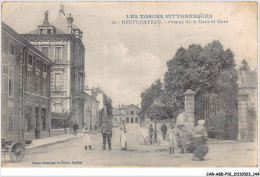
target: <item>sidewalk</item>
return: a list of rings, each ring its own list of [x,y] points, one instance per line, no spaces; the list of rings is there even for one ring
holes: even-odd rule
[[[50,145],[53,144],[66,141],[73,139],[78,138],[83,136],[83,133],[78,133],[77,136],[71,134],[67,134],[58,136],[49,137],[40,139],[36,139],[32,140],[32,142],[28,147],[27,145],[26,149],[30,149],[42,146]]]

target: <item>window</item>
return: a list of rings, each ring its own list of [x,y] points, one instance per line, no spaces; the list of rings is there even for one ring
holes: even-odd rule
[[[4,37],[2,41],[2,48],[5,53],[8,53],[8,39]]]
[[[42,108],[41,113],[41,117],[42,125],[41,130],[44,130],[42,131],[46,130],[46,109]]]
[[[61,50],[63,48],[59,47],[55,47],[55,61],[59,63],[60,63],[62,58],[61,53],[62,55]]]
[[[29,69],[29,71],[27,71],[27,91],[31,91],[32,87],[31,89],[32,85],[32,73]]]
[[[47,66],[44,62],[43,65],[43,72],[47,73],[45,72],[47,72]]]
[[[135,123],[138,123],[138,118],[136,116],[135,121]]]
[[[12,132],[13,130],[13,123],[14,111],[13,107],[9,107],[8,112],[8,132]]]
[[[129,115],[129,111],[127,111],[127,115]]]
[[[42,47],[42,52],[45,56],[49,56],[49,47]]]
[[[134,115],[134,111],[131,111],[131,115]]]
[[[39,94],[39,74],[36,74],[35,77],[35,93],[38,94]]]
[[[46,91],[47,85],[46,86],[47,82],[46,80],[47,80],[44,76],[43,78],[43,96],[47,96],[47,89]]]
[[[13,97],[14,95],[14,68],[9,66],[8,82],[8,92],[10,97]]]
[[[29,55],[28,58],[28,64],[32,66],[33,60],[31,55]]]
[[[40,34],[43,34],[44,30],[42,29],[40,29]]]
[[[13,43],[9,43],[9,54],[14,55],[15,53],[15,45]]]
[[[55,76],[55,90],[60,90],[61,89],[60,84],[60,76],[61,74],[60,73],[56,73]]]
[[[2,68],[2,85],[1,83],[2,87],[2,92],[3,92],[7,93],[8,91],[8,65],[4,65],[3,63]]]
[[[51,29],[47,29],[47,34],[51,34]]]
[[[32,107],[28,106],[26,106],[25,109],[25,120],[24,124],[25,128],[24,127],[25,131],[29,132],[32,128],[32,118],[31,120],[32,112]]]
[[[117,118],[115,116],[114,121],[117,121]]]
[[[36,59],[36,57],[34,57],[35,65],[36,69],[40,69],[40,64],[39,60]]]
[[[55,105],[55,112],[61,112],[61,104],[57,103]]]

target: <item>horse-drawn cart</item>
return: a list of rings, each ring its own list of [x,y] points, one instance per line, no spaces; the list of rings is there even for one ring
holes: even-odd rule
[[[31,144],[32,142],[31,140],[27,140],[20,142],[8,141],[3,138],[2,139],[2,145],[1,150],[4,154],[4,160],[5,158],[6,153],[9,153],[9,158],[10,156],[11,161],[16,162],[21,162],[24,158],[26,153],[26,149],[25,146],[27,146]]]

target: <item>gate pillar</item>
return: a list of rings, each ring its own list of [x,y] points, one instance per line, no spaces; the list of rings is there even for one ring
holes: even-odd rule
[[[248,136],[248,128],[247,111],[247,106],[248,94],[244,92],[240,92],[238,95],[238,127],[238,140],[243,141],[243,140],[247,140]]]
[[[195,124],[195,92],[194,92],[190,89],[189,89],[184,93],[185,99],[185,109],[186,123],[186,127],[188,130],[192,130],[194,128]]]

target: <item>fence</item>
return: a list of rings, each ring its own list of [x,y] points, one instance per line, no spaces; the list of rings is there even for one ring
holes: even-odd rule
[[[220,126],[220,125],[219,121],[223,120],[223,124],[231,124],[229,121],[224,119],[230,118],[235,120],[237,120],[233,122],[232,121],[234,128],[231,132],[227,127],[232,125],[223,126],[224,128],[220,132],[214,129],[209,129],[209,137],[211,138],[224,139],[233,139],[236,137],[237,133],[237,123],[235,122],[237,121],[238,109],[237,98],[227,97],[220,97],[219,95],[215,94],[203,94],[199,95],[195,95],[195,124],[198,120],[199,119],[203,119],[206,121],[213,117],[209,117],[214,115],[214,118],[222,119],[218,117],[220,116],[215,116],[218,112],[222,111],[224,114],[222,120],[216,120],[216,123],[217,121],[219,125],[214,125],[216,126]]]

